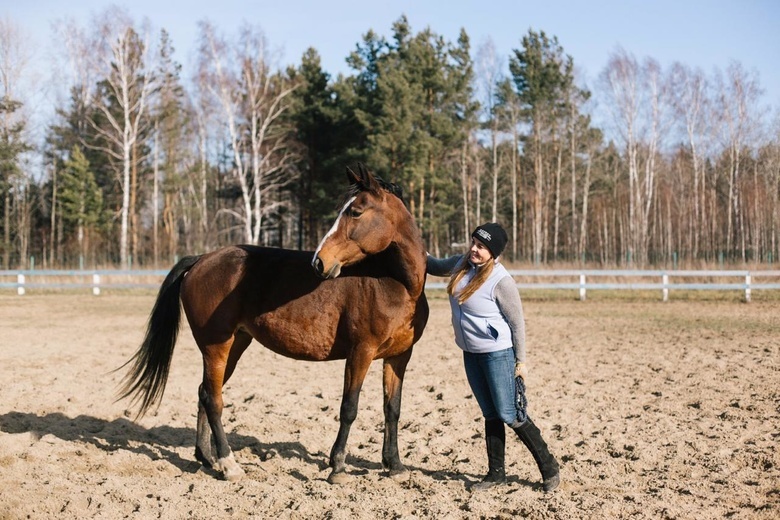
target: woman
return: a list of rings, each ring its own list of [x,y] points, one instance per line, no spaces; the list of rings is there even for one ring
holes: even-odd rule
[[[489,469],[482,481],[474,485],[471,489],[484,489],[506,482],[504,462],[505,456],[505,423],[513,430],[532,454],[542,475],[544,491],[549,492],[559,485],[559,466],[525,409],[524,383],[527,373],[525,362],[525,330],[521,300],[514,279],[497,260],[508,240],[505,230],[498,223],[487,223],[476,228],[472,234],[471,246],[468,254],[441,259],[428,256],[427,272],[436,276],[451,276],[447,287],[452,311],[452,321],[456,343],[463,351],[465,369],[468,381],[485,419],[485,435]]]

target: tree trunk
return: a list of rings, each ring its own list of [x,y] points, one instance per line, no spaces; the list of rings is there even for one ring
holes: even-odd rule
[[[461,167],[460,169],[462,202],[463,206],[463,214],[464,232],[467,237],[470,229],[469,214],[468,187],[467,169],[466,160],[467,151],[466,149],[467,145],[467,141],[465,141],[461,151],[461,162],[460,160]],[[465,242],[468,243],[467,238]]]
[[[561,190],[562,164],[563,146],[557,145],[558,150],[556,156],[556,167],[555,188],[553,238],[553,257],[554,261],[558,261],[559,245],[560,222]]]
[[[10,205],[11,207],[10,189],[7,189],[4,195],[5,200],[4,203],[4,224],[3,247],[3,269],[10,269],[10,250],[11,246],[10,233]]]
[[[133,141],[132,150],[131,177],[130,190],[130,226],[131,248],[131,265],[138,263],[138,234],[139,236],[137,213],[138,177],[137,141]]]
[[[152,206],[153,228],[152,246],[153,248],[153,264],[156,269],[159,265],[159,148],[158,144],[159,138],[159,128],[158,121],[155,122],[153,145],[153,185]]]
[[[54,269],[55,265],[56,223],[57,205],[58,178],[57,177],[57,163],[54,159],[52,170],[52,197],[51,201],[50,232],[50,241],[49,260],[50,268]]]
[[[592,159],[594,151],[591,148],[586,167],[582,190],[583,194],[582,211],[580,221],[580,227],[579,240],[577,250],[577,256],[581,262],[587,246],[587,234],[589,189],[590,189],[590,177],[592,165]]]

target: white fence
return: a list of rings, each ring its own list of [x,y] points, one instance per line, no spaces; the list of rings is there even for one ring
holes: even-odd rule
[[[658,290],[664,302],[669,299],[670,292],[676,290],[743,291],[745,301],[750,302],[752,290],[780,290],[780,271],[776,270],[603,270],[559,270],[539,269],[535,270],[508,270],[516,281],[518,289],[545,289],[578,291],[580,300],[586,300],[588,290]],[[158,288],[168,270],[32,270],[0,271],[0,290],[7,289],[15,290],[18,295],[23,295],[30,289],[90,289],[95,296],[105,289]],[[447,284],[441,279],[429,278],[426,289],[443,289]]]
[[[0,290],[10,288],[15,289],[18,295],[24,295],[28,289],[74,289],[89,288],[94,295],[99,295],[102,289],[113,289],[158,288],[168,272],[167,270],[24,270],[16,271],[6,270],[0,272]]]
[[[733,290],[744,292],[745,301],[751,301],[751,292],[755,290],[780,290],[780,271],[710,270],[549,270],[545,269],[531,270],[510,270],[509,272],[517,282],[518,289],[540,289],[573,290],[578,291],[580,300],[585,301],[589,290],[658,290],[664,301],[668,301],[671,290]],[[447,283],[428,281],[427,288],[445,288]]]

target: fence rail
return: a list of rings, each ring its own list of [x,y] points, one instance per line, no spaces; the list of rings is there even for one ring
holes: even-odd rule
[[[534,270],[509,270],[519,289],[545,289],[578,291],[581,300],[585,300],[589,290],[660,290],[664,302],[668,300],[671,290],[726,290],[743,291],[746,302],[751,301],[751,292],[757,290],[780,290],[780,270],[762,270],[756,271],[736,270],[561,270],[538,269]],[[94,295],[100,295],[103,289],[158,288],[162,280],[168,274],[166,270],[0,270],[0,289],[14,289],[18,295],[24,295],[30,289],[90,289]],[[446,287],[446,282],[429,279],[426,289],[440,289]],[[759,283],[756,280],[772,280]]]
[[[18,295],[24,295],[28,289],[70,289],[91,288],[93,295],[100,295],[102,289],[117,289],[158,288],[162,280],[167,274],[168,270],[15,270],[0,271],[0,289],[14,288]]]
[[[747,302],[751,301],[751,293],[755,290],[780,290],[780,270],[749,271],[745,270],[549,270],[545,269],[533,270],[507,270],[516,281],[518,289],[540,289],[573,290],[578,291],[580,300],[586,300],[588,290],[659,290],[664,301],[668,301],[671,290],[732,290],[743,291]],[[447,283],[429,281],[426,287],[433,288],[445,288]],[[756,283],[756,279],[774,279],[773,282]]]

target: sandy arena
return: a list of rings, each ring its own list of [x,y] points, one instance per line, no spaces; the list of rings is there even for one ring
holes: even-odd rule
[[[0,295],[0,519],[162,518],[389,519],[533,518],[776,519],[780,512],[780,301],[649,301],[606,299],[589,302],[525,300],[530,374],[528,383],[530,412],[561,464],[562,487],[545,495],[531,456],[509,430],[507,437],[507,485],[474,494],[467,489],[487,471],[481,416],[464,377],[461,355],[453,343],[447,301],[440,295],[430,295],[432,313],[426,332],[416,347],[406,375],[399,436],[400,455],[410,471],[404,479],[392,480],[381,469],[382,427],[381,362],[374,363],[363,387],[359,413],[348,442],[350,483],[337,487],[326,483],[328,455],[337,431],[344,362],[314,363],[291,361],[253,343],[226,388],[224,421],[236,458],[248,475],[240,482],[224,482],[194,460],[196,393],[201,371],[200,355],[185,325],[182,329],[161,408],[135,423],[127,402],[113,402],[122,373],[111,372],[129,358],[141,342],[154,294]]]

